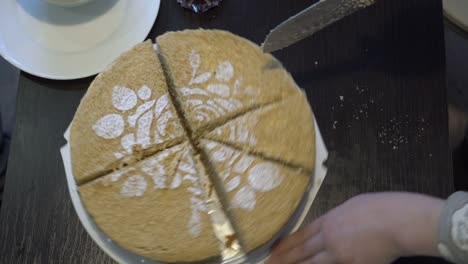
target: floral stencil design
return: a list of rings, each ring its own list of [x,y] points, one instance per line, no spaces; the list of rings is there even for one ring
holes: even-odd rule
[[[193,113],[195,121],[199,125],[210,121],[215,118],[219,118],[233,112],[237,111],[243,107],[242,102],[232,97],[239,93],[243,81],[242,77],[235,79],[233,87],[228,86],[234,77],[235,73],[233,65],[228,61],[221,62],[217,67],[214,75],[210,72],[199,73],[199,69],[201,64],[201,56],[193,49],[188,59],[192,69],[191,79],[186,86],[178,89],[179,94],[183,97],[189,112]],[[252,95],[254,90],[250,87],[245,87],[242,91],[247,93],[247,95]],[[209,84],[202,88],[205,83],[213,79],[217,82]]]
[[[191,214],[187,227],[188,230],[193,237],[199,236],[202,230],[202,226],[201,215],[208,213],[204,195],[192,155],[192,152],[182,145],[177,146],[167,149],[151,157],[144,160],[132,167],[126,167],[120,170],[113,172],[108,178],[112,182],[116,182],[125,177],[125,179],[120,188],[120,194],[124,197],[131,198],[143,196],[152,187],[152,191],[163,190],[172,190],[181,188],[184,181],[190,183],[184,187],[190,194]],[[181,155],[179,160],[173,160],[169,162],[177,162],[178,164],[174,172],[167,171],[168,159],[175,158],[180,151],[184,151]]]
[[[169,95],[165,94],[157,99],[151,99],[152,91],[148,86],[142,86],[136,94],[132,89],[121,86],[114,86],[112,96],[112,105],[120,114],[108,114],[98,120],[92,127],[97,136],[106,139],[114,139],[120,137],[122,149],[122,151],[114,153],[115,157],[119,159],[132,154],[134,146],[138,146],[142,149],[146,149],[155,144],[159,144],[171,139],[177,138],[181,133],[168,133],[168,126],[175,126],[178,128],[180,126],[171,107]],[[127,115],[127,112],[135,108],[140,101],[142,102],[133,113]],[[132,130],[128,134],[122,135],[126,129]],[[156,130],[152,131],[152,124],[155,123]],[[181,129],[175,129],[172,131],[181,131]]]
[[[98,137],[108,140],[120,139],[121,149],[115,152],[114,156],[119,159],[133,154],[135,146],[146,150],[153,145],[162,143],[180,136],[183,132],[170,101],[169,93],[157,98],[152,98],[152,89],[143,85],[137,92],[124,86],[114,86],[112,94],[112,104],[116,111],[100,118],[92,127]],[[172,190],[183,187],[190,194],[191,215],[187,225],[188,232],[194,237],[200,236],[202,229],[202,215],[208,213],[204,191],[196,167],[191,147],[186,144],[182,144],[164,150],[132,166],[126,167],[114,172],[110,176],[112,183],[124,179],[120,187],[120,195],[129,199],[139,197],[150,191],[165,190]],[[187,85],[177,89],[198,125],[206,123],[213,119],[227,116],[243,108],[242,103],[233,97],[241,93],[245,96],[254,96],[254,89],[248,86],[240,89],[243,84],[243,77],[235,78],[235,70],[230,61],[221,61],[214,72],[200,72],[201,56],[193,49],[187,58],[193,71]],[[227,192],[235,192],[232,203],[236,208],[251,211],[256,207],[256,193],[270,191],[278,187],[284,180],[277,166],[270,162],[260,162],[251,156],[242,154],[238,151],[214,142],[209,142],[206,147],[213,162],[222,167],[221,176]],[[248,130],[258,122],[251,116],[246,124],[242,122],[229,126],[231,139],[254,146],[258,139]],[[167,172],[167,160],[183,150],[175,172]],[[175,127],[176,133],[169,133],[169,126]],[[214,132],[221,133],[220,127]],[[186,180],[189,184],[183,185]],[[247,175],[245,180],[243,175]]]
[[[277,167],[273,163],[264,161],[259,162],[251,156],[242,153],[229,147],[223,145],[212,141],[207,141],[204,145],[210,156],[212,161],[218,166],[219,175],[224,183],[226,192],[231,192],[236,191],[232,203],[237,208],[241,208],[245,210],[251,211],[255,208],[256,202],[256,192],[268,192],[278,187],[283,182],[283,177]],[[242,178],[247,172],[247,184],[242,185]]]

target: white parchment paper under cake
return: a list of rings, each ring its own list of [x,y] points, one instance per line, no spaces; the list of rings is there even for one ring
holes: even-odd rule
[[[328,153],[318,126],[315,121],[316,149],[316,153],[315,168],[307,189],[302,199],[300,204],[287,224],[268,243],[244,256],[239,257],[232,259],[226,259],[221,262],[224,264],[253,263],[263,263],[269,255],[269,252],[272,246],[277,239],[295,231],[300,227],[309,211],[324,179],[325,179],[327,168],[323,165],[328,156]],[[163,262],[158,262],[141,256],[124,249],[114,242],[105,234],[100,230],[86,210],[81,200],[75,180],[72,173],[72,168],[69,139],[70,128],[63,134],[68,143],[60,149],[64,165],[69,190],[72,202],[76,212],[84,228],[101,249],[105,251],[112,258],[119,263],[145,263],[160,264]]]

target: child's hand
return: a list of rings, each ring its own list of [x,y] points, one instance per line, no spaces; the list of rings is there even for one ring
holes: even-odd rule
[[[349,200],[340,206],[332,210],[309,225],[281,241],[274,249],[268,264],[279,263],[283,264],[296,263],[330,264],[335,263],[358,264],[366,263],[381,264],[386,264],[401,256],[414,255],[438,255],[436,244],[438,219],[443,206],[443,201],[423,195],[404,193],[379,193],[361,195]]]

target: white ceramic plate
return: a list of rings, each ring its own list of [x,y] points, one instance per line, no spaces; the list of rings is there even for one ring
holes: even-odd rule
[[[20,69],[31,74],[45,78],[62,80],[82,78],[96,74],[101,71],[123,52],[144,40],[151,29],[154,23],[159,10],[160,0],[97,0],[81,6],[70,8],[61,7],[46,3],[41,0],[0,0],[0,55]]]
[[[444,0],[443,3],[444,13],[447,18],[455,24],[459,26],[461,28],[467,31],[468,31],[468,1],[466,0]]]
[[[295,231],[301,226],[325,178],[328,169],[323,165],[328,157],[328,153],[318,126],[315,121],[316,149],[316,153],[315,168],[307,190],[298,207],[291,218],[278,234],[269,242],[245,256],[240,257],[223,261],[223,264],[263,263],[269,255],[270,248],[278,238]],[[80,197],[76,183],[72,174],[72,167],[70,155],[69,135],[70,127],[64,134],[67,144],[60,149],[64,165],[67,181],[72,203],[79,218],[83,226],[98,246],[118,263],[133,264],[145,263],[146,264],[163,264],[161,263],[135,254],[121,247],[110,239],[109,237],[100,230],[86,210]]]

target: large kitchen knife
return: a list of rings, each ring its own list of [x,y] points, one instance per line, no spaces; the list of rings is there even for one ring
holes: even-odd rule
[[[284,48],[309,36],[335,22],[370,5],[374,4],[375,0],[322,0],[304,10],[280,24],[268,34],[262,46],[263,50],[266,52],[270,52]]]

